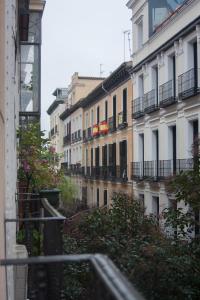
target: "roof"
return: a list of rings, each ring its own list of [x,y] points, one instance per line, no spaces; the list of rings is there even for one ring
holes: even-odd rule
[[[76,110],[81,107],[84,108],[90,105],[106,95],[109,92],[121,84],[125,81],[131,78],[131,75],[132,63],[130,60],[129,62],[125,62],[120,65],[117,69],[95,88],[84,98],[79,100],[78,102],[69,109],[66,109],[60,116],[61,119],[64,120],[71,114]]]
[[[47,111],[47,112],[50,116],[55,110],[58,106],[59,104],[63,104],[64,102],[64,100],[54,100],[54,101],[49,107]]]
[[[128,62],[124,62],[101,83],[90,93],[86,96],[83,103],[82,102],[82,107],[86,107],[96,101],[102,97],[103,97],[109,92],[121,84],[126,80],[131,78],[131,76],[132,62],[130,61]]]
[[[85,80],[103,80],[106,78],[104,77],[99,77],[85,76],[78,76],[78,79]]]

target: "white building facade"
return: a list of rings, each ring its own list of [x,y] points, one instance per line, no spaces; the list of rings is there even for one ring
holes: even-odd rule
[[[64,130],[64,125],[60,118],[60,113],[61,115],[65,108],[65,104],[67,100],[68,92],[67,88],[57,88],[53,93],[53,94],[56,98],[55,99],[48,109],[47,112],[49,114],[50,118],[50,129],[49,136],[51,143],[51,144],[55,149],[56,153],[63,155],[63,140]]]
[[[159,218],[163,209],[172,205],[173,197],[168,194],[165,183],[166,179],[185,170],[193,168],[193,159],[192,146],[198,137],[200,128],[200,11],[200,1],[196,0],[191,1],[160,1],[130,0],[127,5],[132,11],[133,45],[133,68],[132,72],[134,96],[133,103],[133,141],[134,146],[133,153],[133,187],[135,196],[143,200],[146,208],[146,213],[155,215]]]

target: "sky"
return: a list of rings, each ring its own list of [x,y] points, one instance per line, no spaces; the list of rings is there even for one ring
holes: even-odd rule
[[[43,130],[49,131],[49,117],[46,112],[48,108],[54,99],[53,92],[57,87],[67,87],[74,72],[78,72],[81,76],[100,76],[100,64],[102,64],[102,76],[106,77],[120,65],[124,60],[124,36],[123,32],[126,30],[131,30],[131,12],[126,6],[127,0],[47,0],[42,21],[42,101],[41,107],[42,111],[42,116],[41,121]],[[128,40],[128,36],[126,34],[126,45],[125,56],[126,60],[130,60]]]

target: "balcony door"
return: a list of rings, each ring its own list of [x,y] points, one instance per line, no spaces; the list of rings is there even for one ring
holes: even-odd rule
[[[123,92],[123,123],[127,122],[127,89],[124,89]]]
[[[107,166],[107,145],[106,145],[102,147],[102,166],[105,166],[103,167]]]
[[[193,45],[193,49],[194,65],[194,88],[197,89],[198,85],[198,55],[197,46],[197,42],[194,42]]]
[[[176,126],[173,126],[169,127],[169,156],[171,163],[172,173],[175,174],[176,174],[177,164],[177,156],[176,151],[177,153],[177,146],[176,142],[177,144],[176,137]]]
[[[111,176],[115,176],[116,174],[116,143],[111,144],[109,146],[108,152],[109,158],[108,156],[109,164],[109,175]]]
[[[154,177],[158,177],[159,173],[159,137],[158,130],[154,130],[156,131],[153,131],[153,147],[152,151],[153,155],[153,162],[151,167],[150,165],[151,172],[151,176]]]
[[[113,98],[113,128],[116,128],[116,94]]]
[[[95,166],[98,167],[99,167],[99,161],[100,157],[99,152],[99,147],[98,147],[96,148],[95,149]]]
[[[120,176],[122,179],[126,179],[127,177],[127,141],[125,140],[121,142],[120,143],[120,171]]]

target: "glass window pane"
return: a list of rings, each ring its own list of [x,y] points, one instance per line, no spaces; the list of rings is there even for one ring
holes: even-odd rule
[[[21,104],[20,111],[23,112],[38,112],[39,110],[39,102],[40,104],[39,95],[39,88],[40,76],[38,50],[38,46],[36,46],[30,45],[32,46],[26,45],[28,46],[22,46],[21,57],[22,57],[21,68]]]

